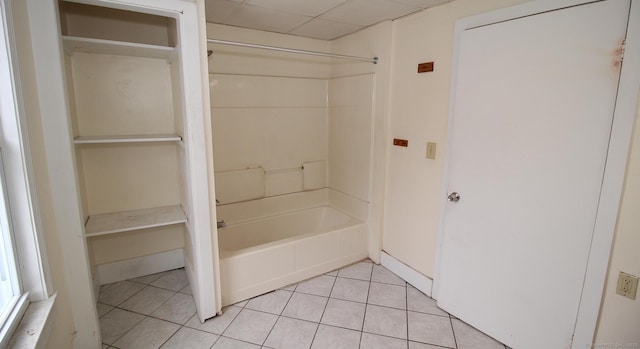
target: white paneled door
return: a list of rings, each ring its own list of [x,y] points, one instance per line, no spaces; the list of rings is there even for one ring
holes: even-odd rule
[[[448,194],[456,193],[444,208],[436,295],[439,306],[511,347],[519,349],[570,348],[582,292],[602,184],[620,73],[620,49],[626,33],[630,1],[610,0],[569,7],[468,29],[460,34],[452,116],[447,183]]]

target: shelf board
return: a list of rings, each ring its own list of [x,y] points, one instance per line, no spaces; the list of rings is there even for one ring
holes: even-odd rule
[[[168,206],[155,208],[126,211],[96,215],[90,216],[85,227],[86,236],[89,237],[150,228],[185,223],[187,219],[180,205]]]
[[[182,140],[182,137],[178,135],[129,135],[127,136],[87,136],[77,137],[73,140],[75,144],[99,144],[122,143],[133,143],[156,142],[178,142]]]
[[[88,38],[68,36],[62,36],[63,43],[65,51],[69,54],[76,52],[119,55],[141,57],[165,59],[171,62],[174,52],[174,47],[161,46],[127,42]]]

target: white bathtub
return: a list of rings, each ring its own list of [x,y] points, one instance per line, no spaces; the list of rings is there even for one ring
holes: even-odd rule
[[[362,221],[327,205],[311,208],[232,223],[218,230],[221,268],[222,301],[225,306],[332,270],[357,261],[367,256],[367,225]]]

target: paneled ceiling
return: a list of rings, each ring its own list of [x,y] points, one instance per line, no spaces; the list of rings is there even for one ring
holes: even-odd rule
[[[207,22],[273,32],[289,34],[311,38],[326,40],[331,40],[360,30],[367,27],[386,20],[392,20],[434,6],[451,1],[452,0],[205,0]]]

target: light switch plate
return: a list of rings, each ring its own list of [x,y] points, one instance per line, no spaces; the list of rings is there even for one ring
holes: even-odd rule
[[[427,144],[426,157],[427,159],[431,159],[435,160],[436,156],[436,154],[437,144],[433,142],[428,142]]]

